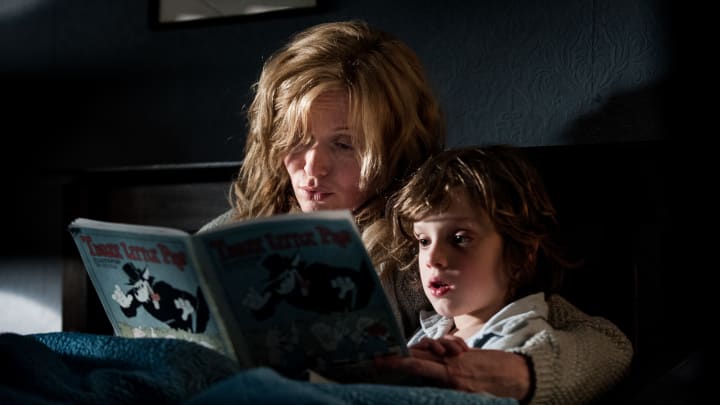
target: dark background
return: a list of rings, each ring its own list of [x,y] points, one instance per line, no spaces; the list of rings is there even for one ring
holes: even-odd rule
[[[418,53],[446,111],[449,124],[449,146],[499,142],[525,146],[610,143],[664,139],[667,135],[666,95],[674,66],[676,11],[668,1],[583,0],[533,1],[522,0],[458,1],[319,1],[319,7],[302,13],[224,20],[217,23],[162,27],[153,20],[154,1],[75,0],[6,0],[0,4],[0,86],[2,93],[3,172],[7,193],[3,203],[4,212],[12,212],[13,244],[3,244],[7,254],[57,254],[60,243],[54,237],[65,224],[60,223],[58,189],[69,171],[96,167],[240,160],[244,137],[243,107],[250,101],[250,88],[258,76],[263,59],[285,42],[291,34],[316,23],[354,18],[365,20],[400,37]],[[30,243],[27,227],[32,228],[32,242],[37,241],[37,230],[48,230],[40,244]]]
[[[154,1],[74,0],[0,0],[0,121],[3,234],[0,249],[0,306],[4,293],[20,293],[59,311],[63,247],[67,241],[67,186],[94,169],[93,183],[111,189],[118,174],[115,167],[238,161],[242,157],[245,123],[243,114],[264,59],[298,31],[320,22],[360,18],[399,37],[417,52],[448,116],[450,147],[488,143],[506,143],[526,147],[545,175],[572,244],[590,261],[585,276],[569,278],[566,296],[590,312],[597,311],[622,326],[644,359],[657,374],[703,342],[693,336],[702,282],[692,276],[702,263],[700,251],[713,251],[692,237],[690,223],[703,223],[705,193],[712,188],[701,179],[703,143],[694,148],[696,138],[708,138],[698,120],[708,108],[688,94],[698,89],[713,98],[690,65],[707,60],[709,47],[697,53],[679,39],[697,43],[706,35],[680,35],[687,28],[701,27],[705,10],[682,11],[668,0],[530,0],[440,1],[412,0],[318,1],[318,8],[301,12],[219,20],[212,23],[161,25],[155,20]],[[23,329],[19,324],[4,324],[0,317],[0,331]],[[170,196],[182,202],[184,194]]]
[[[316,23],[353,18],[363,19],[400,37],[418,53],[449,117],[450,146],[483,142],[503,142],[527,146],[645,140],[662,137],[661,92],[672,68],[673,11],[666,1],[642,0],[475,1],[320,1],[319,8],[302,13],[229,20],[211,24],[164,28],[151,20],[152,2],[12,0],[0,4],[0,65],[6,123],[12,125],[29,164],[48,169],[140,164],[200,162],[239,159],[244,137],[243,111],[264,58],[287,41],[291,34]],[[573,123],[614,103],[606,118],[625,121],[613,135],[590,128],[572,130]]]
[[[686,100],[677,100],[679,11],[666,0],[625,0],[347,1],[320,1],[317,8],[302,12],[222,20],[201,24],[159,25],[154,18],[154,1],[73,0],[7,0],[0,2],[0,80],[3,198],[1,208],[6,217],[0,260],[48,258],[40,279],[0,283],[0,292],[21,289],[56,308],[60,283],[62,246],[67,236],[63,189],[82,172],[124,166],[240,161],[245,130],[244,112],[264,59],[296,32],[316,23],[357,18],[395,34],[417,52],[449,118],[449,147],[487,143],[506,143],[531,148],[560,198],[559,209],[570,222],[595,210],[609,209],[589,224],[603,229],[602,235],[590,233],[584,223],[575,223],[590,244],[614,246],[604,237],[617,230],[621,253],[606,256],[593,250],[599,264],[613,267],[617,255],[633,256],[639,247],[653,252],[642,260],[658,261],[668,247],[656,241],[677,224],[669,219],[673,207],[663,187],[675,164],[664,145],[677,136],[677,110]],[[660,284],[656,262],[650,266],[651,282]],[[0,265],[0,281],[18,270]],[[630,287],[622,285],[620,296],[631,297]],[[681,310],[667,303],[670,315],[679,315]],[[604,278],[603,288],[614,289],[612,282]],[[16,325],[0,325],[0,330],[12,330]]]

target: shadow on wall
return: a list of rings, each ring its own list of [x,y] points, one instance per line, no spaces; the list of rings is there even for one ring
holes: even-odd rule
[[[600,109],[577,120],[563,137],[570,140],[571,144],[587,144],[617,142],[629,139],[644,141],[662,139],[667,139],[671,115],[670,106],[669,81],[663,80],[647,86],[616,94],[610,97]]]
[[[559,220],[573,247],[578,248],[586,262],[584,267],[568,273],[562,294],[588,313],[605,316],[620,326],[632,340],[635,350],[632,373],[607,403],[696,403],[703,393],[709,393],[709,365],[705,360],[712,355],[708,338],[692,331],[706,322],[703,302],[713,295],[705,293],[703,272],[709,268],[700,256],[705,237],[699,237],[688,228],[708,211],[701,208],[710,183],[698,183],[704,171],[694,170],[703,148],[686,138],[678,139],[675,134],[690,134],[696,117],[686,120],[683,115],[687,110],[697,108],[691,101],[677,96],[669,81],[612,96],[601,109],[578,120],[567,134],[580,146],[573,147],[572,156],[557,160],[559,153],[544,157],[542,163],[550,194],[558,197]],[[640,142],[618,142],[630,138],[647,140]],[[633,387],[642,387],[633,397]]]
[[[678,130],[668,80],[653,85],[613,95],[602,108],[575,121],[565,136],[574,146],[539,147],[535,159],[558,210],[558,217],[565,241],[585,262],[583,267],[568,272],[562,294],[581,309],[591,314],[607,317],[618,325],[632,341],[635,348],[635,378],[653,380],[700,348],[698,340],[689,333],[671,333],[667,322],[688,322],[696,311],[698,298],[693,284],[697,282],[682,257],[681,241],[689,235],[678,232],[678,212],[673,197],[680,191],[671,177],[676,169],[671,153],[675,154],[679,142],[671,143],[672,134]],[[622,139],[638,139],[629,143]]]

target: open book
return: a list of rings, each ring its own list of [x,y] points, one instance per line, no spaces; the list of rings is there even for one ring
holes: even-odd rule
[[[190,340],[215,349],[247,367],[269,366],[292,378],[311,371],[336,381],[375,381],[371,365],[373,357],[396,354],[407,355],[406,343],[349,211],[322,211],[310,213],[287,214],[246,220],[194,235],[176,229],[95,221],[79,217],[68,226],[86,269],[117,335],[129,337],[170,337]]]

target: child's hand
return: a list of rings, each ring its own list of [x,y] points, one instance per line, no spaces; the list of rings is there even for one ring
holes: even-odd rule
[[[470,350],[465,341],[458,337],[451,335],[446,335],[438,339],[425,338],[409,348],[422,351],[427,351],[438,356],[455,356],[467,351]]]

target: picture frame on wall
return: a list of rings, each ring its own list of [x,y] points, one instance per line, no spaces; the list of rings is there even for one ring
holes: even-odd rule
[[[154,0],[149,2],[150,6],[149,14],[151,26],[157,28],[171,28],[221,23],[236,22],[243,20],[281,16],[296,15],[311,12],[319,7],[318,0]]]

